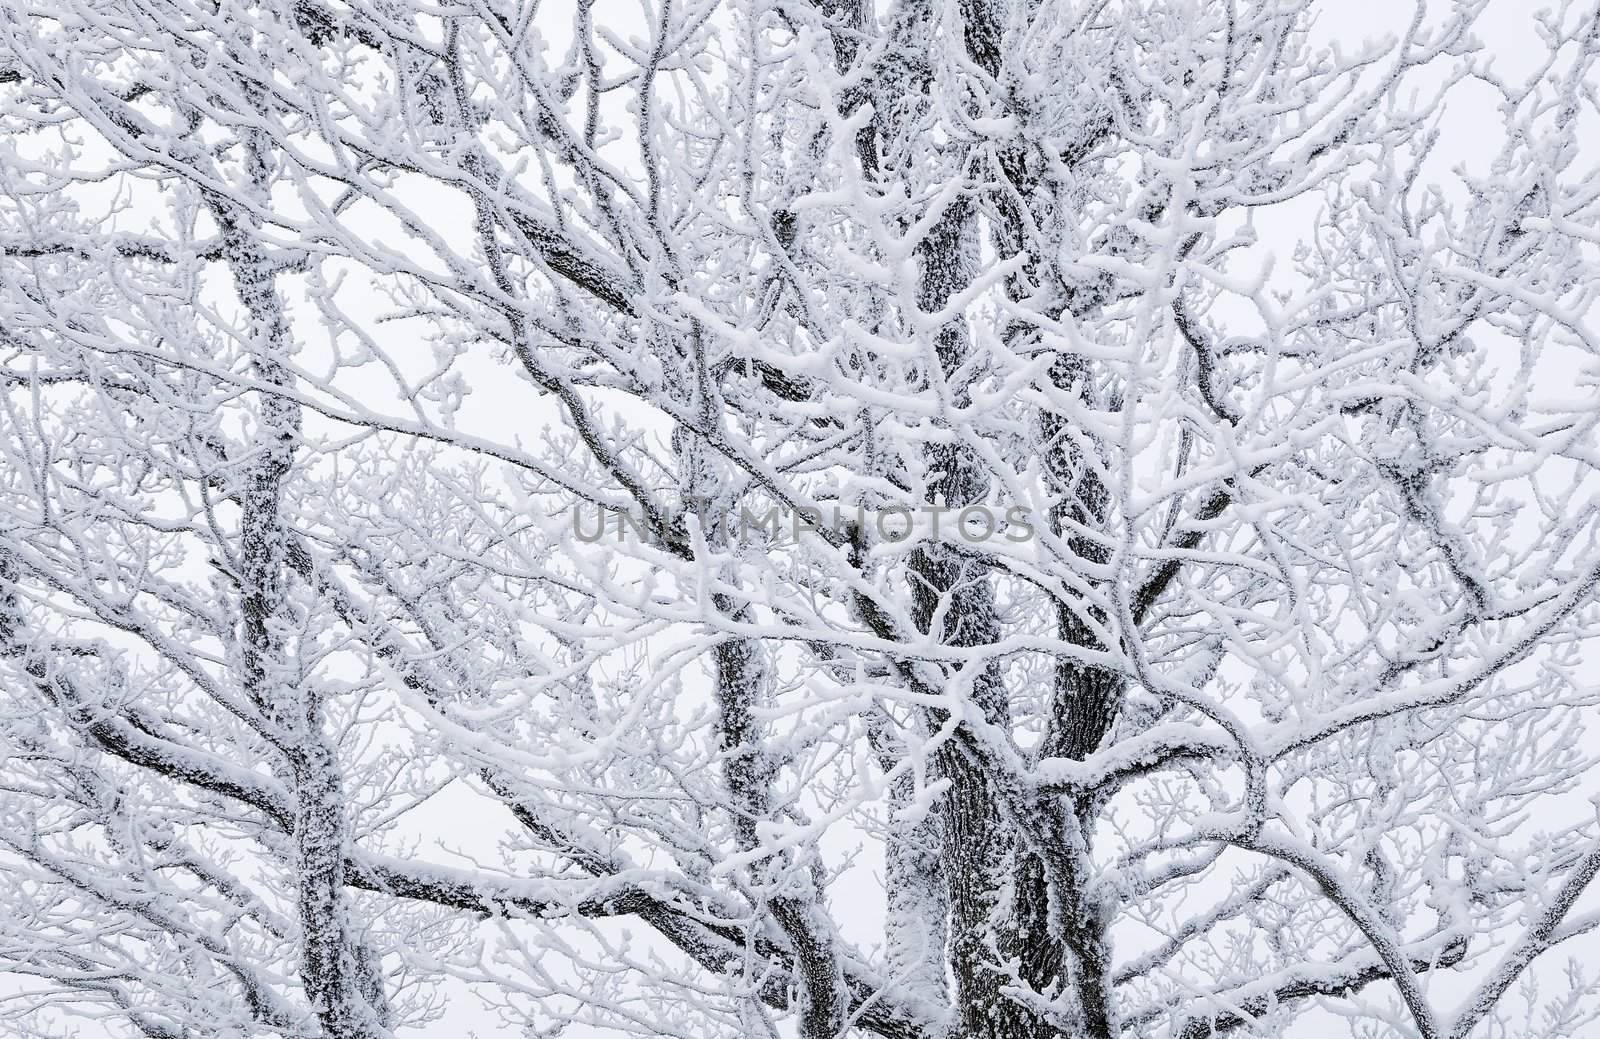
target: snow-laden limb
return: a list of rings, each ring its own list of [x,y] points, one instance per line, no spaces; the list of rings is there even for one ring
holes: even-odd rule
[[[1536,958],[1562,940],[1582,933],[1575,928],[1563,933],[1562,925],[1587,886],[1600,871],[1600,844],[1590,848],[1565,876],[1559,888],[1517,942],[1506,952],[1487,978],[1479,984],[1451,1020],[1448,1035],[1455,1039],[1462,1039],[1470,1034],[1478,1022],[1491,1013],[1498,1002]]]
[[[1301,1034],[1316,1009],[1365,1036],[1497,1035],[1523,997],[1529,1038],[1556,1039],[1600,1012],[1576,975],[1561,997],[1541,995],[1555,949],[1594,937],[1591,742],[1600,557],[1597,181],[1576,141],[1593,121],[1600,13],[1574,2],[1539,16],[1487,0],[1412,6],[1361,46],[1326,45],[1319,3],[655,0],[625,15],[601,5],[292,0],[0,2],[0,962],[0,1027],[51,1035],[89,1014],[121,1036],[428,1035],[470,1005],[511,1034],[1031,1039]],[[1509,23],[1529,31],[1516,74],[1488,60]]]

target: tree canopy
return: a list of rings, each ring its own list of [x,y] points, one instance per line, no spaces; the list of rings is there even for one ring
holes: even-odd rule
[[[1600,621],[1599,176],[1580,142],[1596,133],[1600,8],[1418,1],[1360,45],[1325,24],[1350,6],[1306,0],[568,0],[0,0],[0,1033],[218,1039],[481,1035],[939,1039],[1584,1036],[1595,1028],[1594,965],[1563,965],[1563,944],[1600,924],[1584,893],[1599,868],[1592,663]]]

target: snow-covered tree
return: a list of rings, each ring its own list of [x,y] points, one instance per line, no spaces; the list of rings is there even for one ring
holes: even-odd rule
[[[1330,28],[1356,5],[1304,0],[155,0],[0,0],[0,1033],[168,1038],[505,1035],[935,1039],[1588,1036],[1597,1028],[1596,975],[1558,946],[1600,925],[1584,894],[1600,867],[1592,655],[1600,632],[1600,175],[1578,142],[1596,133],[1600,8],[1440,0],[1361,14],[1397,24]]]

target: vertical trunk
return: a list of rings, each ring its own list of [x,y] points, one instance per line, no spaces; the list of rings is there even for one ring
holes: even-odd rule
[[[757,822],[772,818],[771,785],[776,771],[763,746],[763,736],[753,711],[762,700],[767,680],[760,648],[749,639],[721,643],[713,653],[714,687],[719,713],[718,735],[723,757],[723,776],[729,795],[737,840],[742,850],[751,850],[759,845]],[[753,868],[759,883],[788,867],[797,867],[784,882],[804,886],[798,894],[775,894],[767,904],[793,950],[801,1039],[836,1039],[844,1033],[849,999],[831,925],[822,903],[823,892],[817,871],[808,863],[784,863],[767,858]],[[734,621],[749,622],[749,609],[719,594],[714,603],[717,610]]]
[[[1041,832],[1055,835],[1054,849],[1034,849],[1019,862],[1017,902],[1017,952],[1021,974],[1041,993],[1071,982],[1088,1034],[1101,1039],[1111,1037],[1110,947],[1103,911],[1088,897],[1095,804],[1087,802],[1050,805],[1049,818],[1042,820]],[[1097,470],[1067,435],[1064,418],[1048,413],[1041,422],[1047,474],[1055,500],[1050,519],[1052,531],[1064,540],[1071,557],[1086,564],[1079,578],[1093,588],[1101,583],[1092,573],[1109,561],[1110,549],[1098,535],[1104,529],[1109,513],[1109,493]],[[1056,662],[1040,756],[1082,759],[1097,749],[1120,708],[1124,685],[1121,674],[1064,657]],[[1096,650],[1109,649],[1090,623],[1103,627],[1107,617],[1100,607],[1079,598],[1056,605],[1057,638],[1068,645]],[[1064,389],[1086,381],[1079,364],[1058,363],[1051,374],[1057,386]],[[1086,397],[1090,388],[1081,384],[1079,390]],[[1069,968],[1066,952],[1074,954]]]
[[[887,901],[887,964],[890,976],[911,992],[919,1005],[933,1009],[947,1005],[948,997],[944,955],[947,938],[948,896],[940,854],[939,832],[936,819],[930,815],[913,826],[898,826],[891,830],[886,847]],[[912,780],[906,776],[898,785],[891,802],[896,808],[910,803]]]
[[[1065,1001],[1082,1032],[1100,1039],[1113,1035],[1109,972],[1110,952],[1101,909],[1088,895],[1094,805],[1053,803],[1039,806],[1022,825],[1028,839],[1015,858],[1012,912],[1001,945],[1026,985],[1047,998]],[[1108,517],[1109,494],[1101,478],[1067,434],[1064,418],[1048,413],[1042,416],[1040,429],[1051,492],[1057,498],[1050,515],[1051,530],[1065,541],[1072,558],[1096,569],[1108,561],[1110,551],[1098,536]],[[1119,674],[1065,658],[1055,664],[1039,754],[1081,759],[1096,749],[1115,717],[1124,687]],[[1027,249],[1028,226],[1052,227],[1059,198],[1040,197],[1038,179],[1025,160],[1031,146],[1018,137],[996,148],[997,174],[1010,188],[995,194],[996,217],[992,232],[1000,255],[1033,254],[1022,270],[1007,281],[1007,292],[1020,301],[1047,275],[1035,249]],[[1004,6],[989,0],[961,0],[966,53],[1002,91],[1010,91],[1004,66]],[[1107,649],[1089,623],[1104,624],[1104,612],[1090,603],[1076,601],[1057,604],[1056,636],[1067,645],[1098,650]],[[1049,375],[1056,387],[1090,394],[1088,372],[1076,361],[1060,360]],[[1087,138],[1068,149],[1062,156],[1085,154],[1091,145]],[[1006,103],[1026,119],[1026,105],[1009,97]],[[1085,135],[1104,133],[1103,126],[1084,127]],[[1080,571],[1079,577],[1094,585],[1094,578]]]
[[[975,1039],[1029,1039],[1053,1034],[1049,1025],[1030,1009],[1008,998],[1002,991],[1011,980],[1000,966],[997,924],[1018,845],[1002,809],[1002,801],[979,766],[952,741],[939,749],[935,764],[951,785],[940,809],[944,875],[950,915],[948,956],[957,996],[957,1017],[964,1037]],[[977,648],[996,642],[999,632],[993,589],[984,566],[945,545],[933,544],[913,554],[913,617],[920,629],[953,646]],[[938,310],[974,277],[977,253],[976,212],[969,200],[954,202],[917,248],[923,271],[918,303],[924,312]],[[929,468],[937,473],[927,488],[935,504],[953,510],[984,501],[988,491],[987,473],[958,442],[929,449]],[[938,332],[936,357],[951,391],[950,406],[963,406],[967,398],[958,371],[970,356],[971,345],[963,319],[953,320]],[[997,668],[988,666],[971,678],[971,696],[988,723],[1009,729],[1010,711]]]
[[[951,785],[940,807],[941,854],[949,916],[948,962],[955,986],[957,1024],[964,1039],[1041,1039],[1052,1031],[1037,1014],[1003,994],[1010,979],[1001,966],[1000,912],[1018,850],[1015,832],[1003,817],[1002,800],[979,766],[951,742],[939,749],[935,765]],[[977,647],[995,642],[1000,634],[993,593],[986,570],[970,558],[937,543],[913,554],[913,619],[921,630],[952,646]],[[953,294],[969,285],[976,273],[978,251],[976,210],[965,196],[954,203],[916,249],[922,271],[917,304],[925,313],[943,308]],[[927,487],[934,504],[955,510],[986,499],[989,481],[982,468],[958,442],[930,447],[928,465],[937,474]],[[971,343],[964,319],[954,319],[938,332],[935,351],[942,379],[947,380],[951,397],[945,405],[960,407],[968,398],[958,370],[970,359]],[[982,0],[965,0],[961,6],[967,45],[987,72],[998,66],[998,34]],[[987,721],[1009,731],[1010,709],[998,671],[992,666],[971,677],[971,696]],[[942,631],[932,631],[942,603]]]
[[[1097,570],[1111,557],[1108,545],[1095,535],[1104,529],[1109,509],[1109,492],[1096,469],[1066,434],[1066,420],[1057,414],[1045,414],[1040,425],[1047,459],[1046,471],[1055,500],[1050,517],[1052,532],[1063,538],[1072,557]],[[1123,683],[1119,673],[1065,658],[1056,663],[1051,707],[1040,754],[1081,760],[1094,751],[1110,727],[1120,705]],[[1108,649],[1089,622],[1103,626],[1107,616],[1099,606],[1081,600],[1057,605],[1057,636],[1065,644],[1100,651]],[[1068,389],[1084,375],[1079,364],[1057,363],[1051,377],[1059,388]],[[1079,575],[1092,587],[1100,583],[1090,574]],[[1087,397],[1087,386],[1079,390]]]
[[[786,861],[765,857],[751,868],[757,884],[763,886],[787,872],[780,882],[802,890],[771,895],[767,907],[792,948],[800,1039],[838,1039],[844,1034],[850,1001],[836,944],[834,927],[825,910],[821,868],[803,847]],[[755,639],[732,639],[718,644],[712,653],[714,693],[718,709],[718,735],[736,840],[742,851],[759,847],[758,822],[773,818],[772,787],[777,770],[765,748],[764,732],[754,713],[766,698],[770,682],[765,651]],[[680,429],[677,438],[682,495],[700,512],[706,541],[719,549],[728,547],[723,519],[730,513],[709,448],[690,431]],[[706,365],[698,336],[692,336],[690,357],[701,421],[707,429],[720,424],[720,401]],[[713,594],[711,605],[719,614],[739,624],[753,621],[749,606],[726,594]],[[730,585],[735,579],[732,573],[722,575]]]
[[[293,616],[289,595],[290,533],[281,511],[300,433],[300,408],[282,395],[263,392],[241,503],[239,562],[241,594],[240,642],[246,691],[271,724],[287,760],[295,795],[293,844],[301,949],[300,974],[307,994],[327,1039],[382,1039],[385,1035],[382,987],[368,955],[363,971],[354,952],[343,878],[348,839],[343,785],[336,752],[322,733],[322,706],[315,692],[293,677],[282,629]],[[249,356],[257,380],[275,387],[289,387],[293,377],[282,361],[289,349],[289,326],[253,219],[226,197],[207,193],[207,202],[222,234],[226,261],[250,319]],[[246,142],[247,170],[256,196],[266,197],[268,181],[264,146],[251,135]]]
[[[1087,900],[1094,808],[1092,803],[1050,805],[1038,814],[1033,844],[1017,857],[1015,899],[1007,946],[1023,979],[1039,993],[1054,998],[1070,986],[1089,1035],[1109,1035],[1101,1008],[1109,1004],[1109,946],[1099,908]],[[1119,674],[1066,658],[1055,663],[1043,738],[1037,753],[1044,757],[1083,758],[1094,751],[1114,719],[1123,689]],[[1065,436],[1064,419],[1046,414],[1041,423],[1048,477],[1057,500],[1050,517],[1052,531],[1063,539],[1073,557],[1096,567],[1108,561],[1109,549],[1092,535],[1102,528],[1108,512],[1108,494],[1100,477]],[[1057,604],[1057,638],[1069,645],[1099,650],[1106,648],[1088,621],[1104,624],[1104,612],[1082,600]],[[1059,385],[1067,385],[1066,365],[1052,373]]]
[[[20,569],[9,549],[0,545],[0,656],[20,656],[26,647],[21,638],[23,627],[23,617],[20,598],[17,589],[17,583],[20,578]]]
[[[945,967],[948,907],[937,814],[925,811],[914,822],[900,818],[900,812],[913,806],[916,796],[914,776],[904,774],[895,779],[890,798],[891,817],[885,842],[886,962],[889,977],[934,1019],[941,1016],[950,1003]],[[888,715],[875,709],[867,717],[869,740],[885,773],[894,768],[908,752]]]

